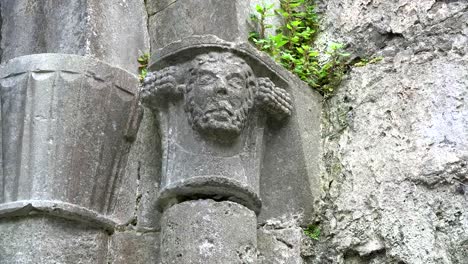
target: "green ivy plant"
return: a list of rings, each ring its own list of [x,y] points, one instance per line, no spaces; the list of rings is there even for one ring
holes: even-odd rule
[[[139,74],[138,77],[141,83],[143,81],[146,76],[148,72],[148,70],[150,55],[149,53],[143,53],[143,54],[139,56],[137,60],[139,64],[138,70]]]
[[[280,0],[280,8],[274,9],[274,5],[256,5],[256,14],[251,15],[251,20],[257,24],[258,31],[254,31],[249,34],[249,40],[255,44],[257,48],[271,55],[276,61],[295,74],[302,80],[309,84],[313,88],[317,90],[326,98],[332,95],[336,86],[340,83],[347,68],[350,54],[345,52],[342,44],[336,43],[331,43],[325,54],[321,54],[317,49],[313,48],[315,43],[319,27],[319,19],[314,2],[314,0]],[[279,16],[282,21],[281,25],[277,27],[274,34],[267,35],[266,30],[274,27],[266,22],[266,17]]]
[[[304,234],[310,238],[314,240],[318,240],[320,239],[321,231],[318,225],[310,225],[305,228],[304,230]]]

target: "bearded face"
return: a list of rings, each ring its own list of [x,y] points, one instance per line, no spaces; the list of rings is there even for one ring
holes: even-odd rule
[[[241,132],[246,122],[248,113],[252,100],[252,91],[251,87],[252,83],[249,83],[249,71],[244,68],[248,65],[242,65],[220,61],[202,63],[193,69],[187,87],[187,92],[185,98],[186,110],[189,115],[189,119],[195,129],[208,134],[217,136],[230,137],[238,136]]]

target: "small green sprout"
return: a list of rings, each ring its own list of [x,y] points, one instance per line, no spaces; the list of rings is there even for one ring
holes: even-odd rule
[[[143,54],[139,56],[137,60],[139,64],[138,71],[139,71],[139,75],[138,75],[140,82],[142,82],[146,76],[148,72],[148,70],[150,55],[149,53],[143,53]]]
[[[318,225],[310,224],[312,225],[308,225],[307,228],[304,229],[304,234],[310,238],[318,241],[320,237],[321,233],[321,231]]]

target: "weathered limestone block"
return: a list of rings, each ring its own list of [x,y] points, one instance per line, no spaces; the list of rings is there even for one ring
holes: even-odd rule
[[[137,95],[138,81],[132,74],[99,61],[74,55],[48,54],[22,56],[12,60],[0,67],[0,86],[2,125],[2,179],[0,183],[0,215],[19,215],[34,212],[59,215],[66,218],[100,223],[111,229],[112,221],[105,216],[111,214],[115,205],[115,195],[120,185],[122,171],[125,167],[129,141],[135,136],[138,119],[137,111],[138,103]]]
[[[66,1],[44,0],[2,0],[0,7],[1,18],[2,24],[0,50],[3,50],[2,62],[23,55],[42,53],[61,53],[91,56],[127,70],[136,74],[138,66],[136,59],[139,55],[139,51],[144,52],[149,50],[149,43],[146,28],[146,17],[143,1],[113,0],[86,0]]]
[[[156,207],[157,194],[159,190],[161,173],[161,158],[162,154],[161,143],[156,117],[152,111],[147,108],[143,108],[144,112],[139,127],[136,139],[132,144],[128,155],[128,159],[120,190],[116,201],[116,205],[114,211],[114,217],[121,219],[127,219],[131,215],[131,224],[138,230],[143,232],[159,230],[160,213]]]
[[[282,120],[291,115],[292,110],[291,99],[285,90],[278,87],[268,78],[257,78],[246,61],[234,53],[216,50],[196,55],[185,61],[150,74],[145,80],[142,95],[145,104],[159,113],[159,118],[163,149],[163,171],[159,203],[163,207],[171,203],[173,199],[180,200],[202,197],[210,197],[216,199],[227,199],[239,202],[258,213],[260,209],[259,190],[259,182],[262,154],[264,124],[266,114],[276,120]]]
[[[173,1],[166,1],[153,0],[148,1],[149,19],[149,33],[151,37],[151,47],[152,51],[166,46],[173,42],[178,41],[189,36],[200,35],[215,35],[220,38],[227,41],[243,41],[247,40],[249,31],[248,22],[250,11],[249,1],[241,0],[231,0],[203,1],[195,0]]]
[[[209,199],[205,200],[196,200],[184,202],[173,206],[165,211],[162,219],[161,242],[161,264],[178,264],[180,263],[189,264],[250,263],[256,263],[257,256],[256,247],[257,242],[256,233],[256,216],[254,212],[239,204],[232,202],[218,202]]]
[[[324,161],[322,207],[323,239],[314,245],[315,255],[308,263],[358,263],[441,264],[464,263],[468,262],[468,202],[467,198],[468,170],[468,62],[467,58],[468,46],[468,1],[407,0],[397,1],[366,1],[333,0],[325,2],[326,22],[326,36],[349,41],[349,49],[358,56],[384,56],[383,61],[352,70],[335,97],[328,102],[323,121],[324,133]]]
[[[159,232],[137,232],[132,230],[123,231],[124,232],[117,231],[111,236],[109,244],[108,261],[107,263],[118,264],[159,264],[159,251],[160,237]]]
[[[259,253],[258,258],[258,263],[265,264],[303,264],[301,253],[302,240],[304,236],[302,228],[293,225],[292,227],[275,229],[268,227],[262,227],[258,229],[258,249]]]
[[[0,218],[0,263],[43,264],[70,263],[97,264],[106,264],[108,241],[109,236],[104,230],[95,228],[82,224],[76,222],[48,216],[27,216],[29,217],[7,218]]]
[[[288,79],[292,103],[295,107],[292,115],[284,126],[274,122],[268,122],[265,130],[264,141],[264,153],[260,181],[260,196],[262,200],[262,210],[259,216],[259,223],[265,223],[269,220],[274,219],[284,221],[291,221],[299,217],[297,224],[304,225],[308,224],[314,212],[313,205],[318,200],[320,191],[319,170],[321,150],[320,141],[320,117],[322,109],[322,98],[306,84],[293,76],[286,75]]]
[[[366,0],[333,0],[329,1],[318,1],[323,5],[325,36],[333,37],[336,41],[340,40],[351,44],[349,48],[353,51],[353,54],[361,57],[381,54],[392,58],[400,51],[406,50],[407,54],[420,53],[425,56],[432,56],[452,52],[462,55],[468,52],[468,39],[466,35],[466,1],[449,1],[427,0],[414,1],[410,0],[391,1],[379,0],[372,1]]]

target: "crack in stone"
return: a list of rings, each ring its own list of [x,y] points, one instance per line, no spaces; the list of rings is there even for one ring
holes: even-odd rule
[[[283,239],[281,238],[275,237],[276,240],[282,243],[288,247],[289,249],[293,249],[293,245],[290,243],[289,243]]]
[[[3,53],[2,46],[2,26],[3,22],[2,17],[2,6],[0,1],[0,64],[2,61],[2,57]]]
[[[141,172],[141,161],[138,161],[137,174],[137,180],[136,191],[135,206],[134,211],[133,218],[131,222],[132,225],[135,226],[138,224],[138,211],[140,206],[142,195],[140,188]]]
[[[177,2],[179,0],[173,0],[175,1],[171,2],[159,10],[155,12],[150,14],[148,11],[148,17],[155,15],[165,10]]]

